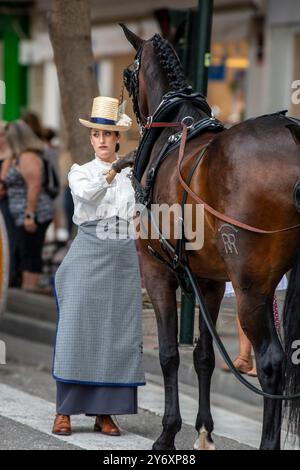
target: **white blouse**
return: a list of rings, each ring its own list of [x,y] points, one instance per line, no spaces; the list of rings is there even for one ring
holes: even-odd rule
[[[112,182],[108,183],[104,174],[109,170],[111,163],[105,163],[95,156],[94,160],[82,165],[73,164],[68,175],[69,184],[74,202],[74,209],[73,222],[77,225],[89,221],[118,216],[126,220],[130,219],[133,214],[135,202],[134,191],[132,187],[131,182],[127,176],[130,172],[130,168],[126,168],[116,175]]]

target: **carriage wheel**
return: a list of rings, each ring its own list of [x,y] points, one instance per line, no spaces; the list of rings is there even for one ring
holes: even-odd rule
[[[0,317],[4,313],[6,305],[8,288],[9,276],[9,247],[7,233],[5,223],[2,215],[0,210]]]

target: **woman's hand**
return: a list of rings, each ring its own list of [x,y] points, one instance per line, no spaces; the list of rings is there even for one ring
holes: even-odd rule
[[[134,163],[136,158],[136,151],[131,151],[123,157],[121,157],[111,165],[111,167],[116,173],[120,173],[123,169],[129,166],[133,166]]]
[[[26,231],[30,233],[34,233],[37,229],[37,225],[33,219],[26,219],[25,217],[24,222],[24,227]]]

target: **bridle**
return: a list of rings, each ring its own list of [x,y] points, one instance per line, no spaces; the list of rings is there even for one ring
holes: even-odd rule
[[[140,47],[134,59],[133,63],[128,66],[128,67],[124,69],[123,76],[123,81],[129,95],[132,99],[133,103],[133,108],[139,127],[143,129],[143,120],[141,116],[138,102],[139,88],[139,74],[141,63],[142,47]]]

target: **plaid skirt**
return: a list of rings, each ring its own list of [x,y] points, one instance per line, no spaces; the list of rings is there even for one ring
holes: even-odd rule
[[[87,222],[79,226],[77,235],[55,275],[55,289],[58,317],[53,369],[53,377],[60,382],[102,386],[131,387],[145,385],[145,380],[142,357],[143,352],[141,283],[138,259],[134,239],[128,237],[104,238],[106,220]]]

